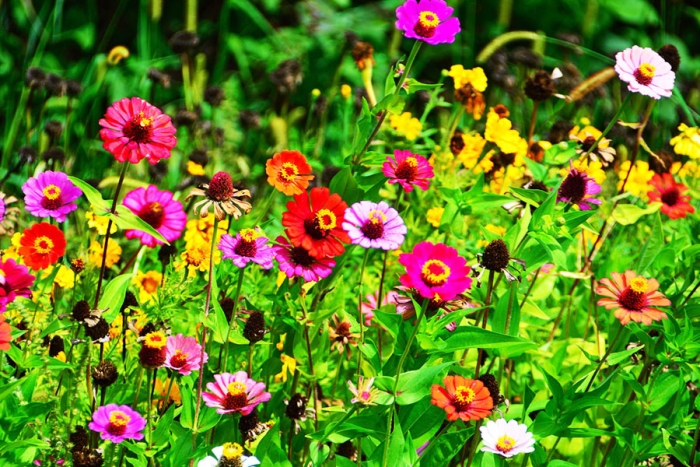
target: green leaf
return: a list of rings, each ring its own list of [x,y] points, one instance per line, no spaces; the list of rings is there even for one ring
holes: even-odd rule
[[[520,322],[520,309],[517,297],[517,290],[518,282],[516,281],[509,283],[508,292],[501,296],[497,303],[493,318],[493,330],[502,334],[517,336],[518,334]],[[510,312],[511,316],[509,325],[509,329],[505,329],[507,318],[508,320],[508,309],[510,305]]]
[[[133,213],[130,209],[123,205],[116,206],[116,214],[108,214],[109,216],[118,227],[125,230],[129,229],[142,231],[154,237],[164,243],[169,245],[169,242],[157,231],[150,225]]]
[[[449,353],[469,349],[478,348],[502,350],[510,355],[520,352],[536,348],[535,344],[528,340],[486,330],[476,327],[460,327],[451,333],[447,340],[438,344],[439,353]]]
[[[410,94],[423,90],[433,90],[442,87],[442,84],[430,84],[422,83],[412,78],[409,78],[404,81],[408,85],[407,93]]]
[[[259,458],[262,467],[292,467],[292,465],[289,461],[285,452],[281,449],[280,445],[279,424],[277,424],[263,437],[255,451],[263,456]]]
[[[666,373],[662,373],[653,383],[651,390],[648,395],[647,404],[648,402],[648,408],[651,412],[655,412],[663,407],[674,395],[681,394],[681,385],[682,381],[675,372],[670,372]]]
[[[353,175],[351,168],[347,167],[338,172],[333,178],[330,183],[329,188],[331,192],[339,194],[344,201],[349,205],[361,199],[364,194],[363,190],[359,188],[358,184]]]
[[[663,228],[660,213],[656,212],[654,223],[651,234],[647,237],[641,246],[641,250],[635,270],[638,274],[643,274],[649,266],[659,254],[664,244]]]
[[[391,94],[386,96],[380,101],[377,104],[372,110],[375,115],[382,111],[386,110],[390,113],[397,115],[401,114],[405,106],[405,102],[404,98],[398,95]]]
[[[449,362],[430,367],[424,367],[418,370],[406,372],[401,374],[399,382],[398,395],[396,399],[399,405],[410,405],[422,399],[427,396],[426,388],[429,388],[434,378],[446,368],[452,365],[455,362]]]
[[[93,207],[95,214],[100,215],[107,215],[111,208],[110,201],[104,200],[100,192],[85,181],[75,177],[69,176],[69,180],[80,189]]]
[[[106,321],[110,323],[115,319],[120,310],[123,303],[128,286],[132,278],[133,274],[123,274],[111,280],[106,286],[99,302],[98,308],[107,310],[106,311],[103,316]]]
[[[446,466],[457,454],[465,444],[467,440],[474,432],[474,428],[471,427],[466,429],[454,432],[446,433],[434,440],[435,446],[421,458],[421,466],[427,467],[438,466]]]
[[[629,359],[629,357],[644,348],[644,344],[627,350],[613,353],[607,358],[607,364],[610,366],[616,365]]]
[[[630,225],[635,223],[642,217],[648,214],[652,214],[660,209],[662,203],[654,203],[645,208],[641,208],[635,205],[629,204],[620,204],[615,208],[611,214],[611,217],[618,223],[622,225]]]

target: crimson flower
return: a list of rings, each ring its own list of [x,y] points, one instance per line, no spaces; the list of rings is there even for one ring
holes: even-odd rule
[[[670,173],[654,174],[650,183],[654,189],[647,194],[651,202],[662,202],[661,212],[673,220],[686,217],[688,213],[692,214],[696,211],[693,206],[689,204],[690,196],[682,194],[688,189],[684,184],[676,182]]]

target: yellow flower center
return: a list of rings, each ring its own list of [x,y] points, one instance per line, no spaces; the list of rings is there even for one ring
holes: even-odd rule
[[[53,240],[46,236],[42,236],[35,239],[34,243],[34,247],[36,251],[40,254],[48,254],[53,250],[54,246]]]
[[[110,412],[110,417],[109,419],[111,424],[116,427],[126,427],[131,418],[123,412],[118,410]]]
[[[370,222],[374,224],[385,223],[387,218],[384,212],[378,210],[374,210],[369,213],[368,218]]]
[[[223,457],[228,460],[235,460],[240,458],[243,454],[243,450],[241,446],[237,443],[224,443],[223,448],[222,458]]]
[[[252,242],[256,240],[260,236],[258,232],[254,229],[242,229],[240,232],[241,237],[244,241],[248,242]]]
[[[497,450],[504,453],[508,453],[510,451],[514,448],[516,443],[514,439],[507,435],[502,435],[498,440],[496,444]]]
[[[653,78],[655,75],[655,68],[653,65],[646,63],[642,63],[644,64],[641,64],[638,70],[641,75],[647,78]]]
[[[318,227],[323,230],[330,230],[336,228],[336,217],[334,213],[328,209],[320,209],[316,215],[316,218],[318,222]]]
[[[55,185],[51,184],[43,189],[43,193],[46,198],[50,200],[55,200],[59,198],[61,194],[61,192],[60,188]]]
[[[230,383],[227,387],[228,393],[232,396],[240,396],[246,394],[247,388],[245,384],[241,382],[232,382],[234,383]]]
[[[648,288],[648,283],[646,279],[642,277],[639,277],[632,279],[630,283],[630,288],[634,291],[638,293],[643,293],[647,292]]]
[[[152,349],[160,349],[164,347],[167,343],[167,339],[165,335],[161,332],[153,332],[146,335],[144,343],[148,347]]]
[[[140,112],[137,121],[140,126],[145,128],[151,125],[153,121],[153,119],[145,117],[143,112]]]
[[[405,163],[410,166],[413,167],[417,167],[418,163],[416,158],[414,157],[409,157],[405,159]]]
[[[421,272],[422,279],[429,285],[434,286],[439,286],[444,284],[450,276],[451,270],[445,263],[439,260],[428,260],[423,266]]]
[[[464,386],[457,386],[455,393],[455,401],[461,404],[466,404],[470,403],[474,400],[475,396],[475,392],[471,388]]]
[[[293,163],[289,162],[285,162],[282,166],[279,172],[279,176],[282,180],[287,181],[293,181],[299,173],[297,165]]]
[[[433,28],[437,27],[439,23],[439,19],[437,15],[430,11],[424,11],[420,13],[419,22],[423,27],[428,28]]]

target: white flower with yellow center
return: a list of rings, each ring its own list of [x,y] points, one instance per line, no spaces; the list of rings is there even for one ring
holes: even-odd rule
[[[522,453],[529,453],[534,451],[534,440],[526,425],[520,424],[515,420],[506,421],[502,418],[495,421],[489,420],[485,426],[480,427],[481,434],[484,445],[481,450],[484,452],[489,452],[509,458]]]

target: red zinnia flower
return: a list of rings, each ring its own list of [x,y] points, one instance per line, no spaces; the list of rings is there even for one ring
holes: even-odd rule
[[[114,103],[107,111],[104,118],[99,120],[99,124],[103,127],[100,131],[100,136],[104,142],[103,148],[109,152],[120,162],[128,162],[135,164],[147,157],[150,164],[156,164],[159,160],[169,158],[172,149],[177,143],[175,135],[176,131],[168,115],[163,114],[161,110],[140,98],[135,97],[130,99],[124,98]]]
[[[668,306],[672,303],[658,290],[659,284],[656,279],[646,279],[632,271],[627,271],[623,274],[612,272],[612,280],[602,279],[596,293],[609,298],[601,298],[596,304],[610,310],[614,310],[614,316],[619,319],[623,326],[633,321],[649,326],[653,321],[659,321],[667,317],[664,312],[651,306]]]
[[[651,202],[662,202],[661,212],[665,214],[672,220],[681,218],[685,218],[688,213],[695,213],[694,207],[689,204],[690,196],[682,194],[688,189],[685,185],[676,182],[670,173],[654,174],[650,184],[654,187],[655,191],[649,191],[648,196]]]
[[[26,265],[35,270],[45,269],[57,262],[60,257],[64,255],[66,247],[66,240],[61,230],[57,227],[48,223],[43,222],[36,224],[25,230],[22,234],[20,247],[18,252]]]
[[[294,246],[300,246],[307,250],[312,257],[316,258],[333,257],[342,254],[344,250],[342,243],[349,243],[350,239],[347,233],[343,230],[344,213],[348,206],[337,193],[331,194],[329,188],[313,188],[310,193],[304,192],[295,196],[293,201],[287,203],[288,211],[283,214],[282,223],[286,228],[286,232],[289,239]]]
[[[431,391],[431,403],[436,406],[445,410],[448,421],[455,421],[459,418],[465,422],[472,420],[480,420],[490,415],[494,407],[493,399],[488,390],[481,381],[468,379],[457,375],[455,376],[446,376],[443,381],[445,386],[433,385]]]

